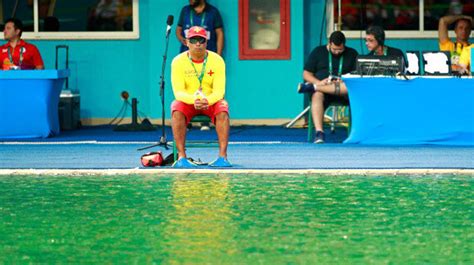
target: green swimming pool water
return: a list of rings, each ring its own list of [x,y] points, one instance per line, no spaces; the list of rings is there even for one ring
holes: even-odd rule
[[[315,176],[293,175],[197,175],[151,176],[128,175],[124,176],[0,176],[0,264],[32,263],[161,264],[368,264],[474,264],[473,176]]]

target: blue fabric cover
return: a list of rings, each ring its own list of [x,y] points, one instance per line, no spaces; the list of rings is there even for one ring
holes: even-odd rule
[[[59,126],[58,107],[60,93],[65,79],[70,73],[66,70],[22,70],[20,71],[0,71],[0,138],[27,138],[46,137],[59,134],[60,130]]]
[[[343,143],[362,144],[403,145],[426,144],[449,145],[474,145],[474,79],[468,78],[415,78],[411,80],[402,80],[384,77],[344,78],[348,88],[351,107],[352,125],[350,135]]]

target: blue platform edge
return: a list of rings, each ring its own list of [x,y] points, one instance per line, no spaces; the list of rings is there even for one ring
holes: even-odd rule
[[[54,79],[65,78],[69,77],[70,73],[69,69],[63,69],[59,70],[53,69],[49,69],[47,70],[16,70],[4,71],[0,71],[0,79]]]

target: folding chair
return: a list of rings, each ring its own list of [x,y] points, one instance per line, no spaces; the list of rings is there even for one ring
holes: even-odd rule
[[[349,134],[351,127],[351,117],[350,106],[341,103],[335,102],[329,106],[325,109],[325,113],[324,117],[329,119],[330,121],[331,132],[335,131],[337,125],[340,125],[344,123],[339,116],[345,116],[345,108],[348,108],[348,112],[347,130]],[[308,120],[308,124],[307,141],[311,143],[314,139],[314,133],[315,133],[313,120],[312,118],[311,103],[311,99],[309,103]],[[332,111],[331,115],[326,115],[326,112],[331,109]],[[342,111],[338,111],[341,107]]]

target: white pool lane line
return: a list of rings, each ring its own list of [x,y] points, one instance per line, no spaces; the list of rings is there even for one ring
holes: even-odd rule
[[[76,145],[89,144],[106,145],[129,144],[134,145],[132,144],[141,145],[150,145],[157,144],[157,142],[143,141],[99,141],[92,140],[88,141],[70,141],[48,142],[25,142],[21,141],[13,142],[0,142],[0,145]],[[228,145],[263,145],[286,144],[309,144],[306,142],[296,142],[274,141],[231,141]],[[214,143],[218,140],[190,140],[191,142],[204,143]],[[171,141],[167,143],[170,145],[174,142]]]

